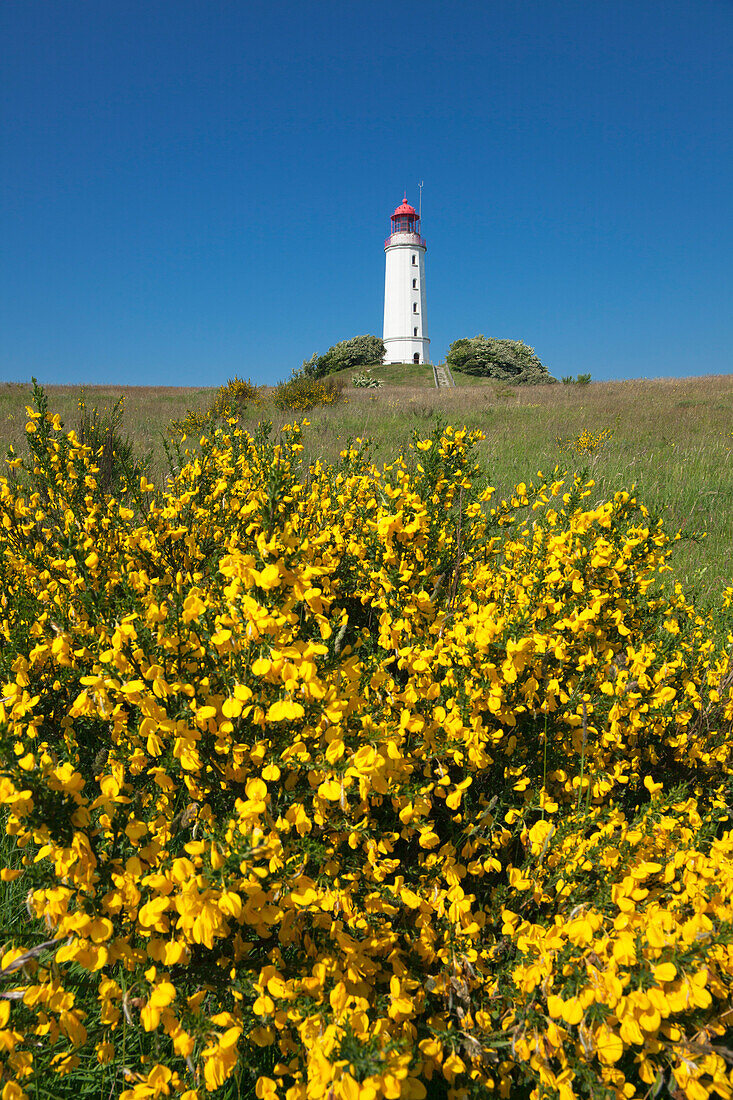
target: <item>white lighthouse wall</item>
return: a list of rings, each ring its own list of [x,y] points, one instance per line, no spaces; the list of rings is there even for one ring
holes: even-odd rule
[[[425,246],[415,242],[420,239],[409,233],[392,234],[386,249],[384,321],[383,338],[386,350],[385,362],[413,362],[415,353],[419,354],[421,363],[430,362],[426,309],[425,268]]]

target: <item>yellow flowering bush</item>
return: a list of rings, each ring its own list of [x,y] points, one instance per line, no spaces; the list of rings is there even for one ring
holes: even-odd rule
[[[578,436],[567,438],[556,437],[556,441],[561,451],[566,451],[579,456],[591,456],[597,454],[603,449],[613,436],[613,429],[606,427],[595,432],[585,428]]]
[[[226,385],[219,388],[215,404],[217,411],[223,415],[230,410],[235,412],[247,406],[258,406],[261,402],[260,389],[250,381],[236,376],[227,380]]]
[[[227,380],[226,385],[219,387],[211,405],[204,411],[188,410],[183,418],[171,420],[170,434],[174,436],[182,436],[211,429],[218,422],[232,417],[236,418],[249,407],[255,408],[261,406],[261,392],[250,380],[245,380],[236,376]]]
[[[314,378],[300,371],[294,371],[290,379],[280,383],[274,388],[273,399],[276,408],[292,412],[304,412],[316,407],[325,407],[339,403],[343,398],[343,380],[331,378]]]
[[[665,598],[656,580],[669,565],[670,538],[630,491],[594,503],[593,483],[574,476],[520,486],[501,504],[481,484],[473,452],[478,436],[448,426],[378,470],[357,442],[333,464],[303,462],[300,424],[250,435],[231,422],[210,433],[162,490],[142,479],[115,498],[101,490],[94,455],[50,413],[29,409],[32,461],[12,457],[0,486],[0,765],[8,857],[0,877],[28,914],[3,930],[0,952],[0,1097],[78,1093],[80,1074],[97,1073],[97,1096],[199,1098],[214,1093],[289,1100],[356,1100],[485,1097],[731,1096],[730,1000],[733,989],[733,842],[730,835],[732,702],[731,635],[694,611],[678,588]]]

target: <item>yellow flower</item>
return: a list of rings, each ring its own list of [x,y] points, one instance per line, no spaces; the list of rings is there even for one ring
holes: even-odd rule
[[[599,1061],[605,1065],[613,1065],[623,1056],[624,1050],[624,1044],[621,1038],[604,1024],[595,1032],[594,1039],[595,1047]]]
[[[241,1033],[241,1028],[233,1027],[218,1037],[218,1041],[204,1049],[202,1056],[204,1063],[204,1076],[207,1089],[213,1091],[221,1086],[231,1075],[235,1067],[237,1059],[237,1046]]]

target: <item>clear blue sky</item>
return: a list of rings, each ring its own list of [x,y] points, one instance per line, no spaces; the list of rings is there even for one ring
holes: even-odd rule
[[[595,379],[732,372],[733,4],[728,0],[424,0],[420,3],[372,0],[5,0],[0,9],[3,155],[1,161],[0,380],[179,385],[219,384],[235,374],[270,383],[340,339],[367,332],[381,334],[385,238],[390,214],[406,189],[413,203],[423,178],[423,230],[427,240],[428,322],[436,361],[453,339],[478,333],[526,340],[556,375],[590,371]]]

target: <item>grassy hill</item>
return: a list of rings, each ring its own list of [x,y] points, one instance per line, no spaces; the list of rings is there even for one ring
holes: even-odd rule
[[[411,364],[376,364],[368,368],[350,368],[334,373],[331,377],[342,379],[348,387],[351,387],[351,380],[353,376],[366,371],[391,386],[405,386],[435,388],[434,384],[433,367],[428,364]]]
[[[366,369],[375,377],[392,386],[407,387],[405,386],[435,389],[433,367],[429,364],[409,364],[378,364]],[[454,371],[452,373],[457,388],[469,386],[482,388],[488,385],[496,385],[493,381]],[[349,368],[335,373],[331,377],[342,379],[350,387],[352,378],[360,369]]]
[[[352,371],[345,372],[345,401],[337,406],[311,410],[305,441],[309,455],[333,456],[350,437],[371,437],[375,459],[386,460],[408,442],[414,430],[428,436],[438,421],[481,429],[486,437],[479,450],[486,478],[505,497],[515,484],[559,468],[588,468],[595,478],[598,499],[605,499],[618,489],[636,485],[643,500],[673,529],[681,529],[684,537],[675,551],[677,572],[703,602],[733,578],[733,542],[730,519],[733,513],[733,375],[600,383],[583,387],[562,385],[514,388],[488,381],[439,391],[427,383],[430,366],[382,366],[373,373],[389,383],[378,390],[355,390],[350,385]],[[87,407],[110,405],[122,394],[125,398],[125,431],[139,450],[153,450],[155,475],[160,479],[166,467],[161,440],[172,418],[181,418],[187,410],[204,410],[213,398],[214,389],[161,387],[90,387],[85,388]],[[22,446],[30,386],[0,384],[0,452],[10,444]],[[60,413],[67,428],[77,424],[80,388],[48,386],[50,408]],[[575,455],[563,441],[576,439],[584,431],[596,433],[609,428],[612,436],[592,455]],[[275,409],[267,394],[260,407],[247,412],[244,422],[252,428],[260,418],[272,419],[275,428],[294,417]]]

